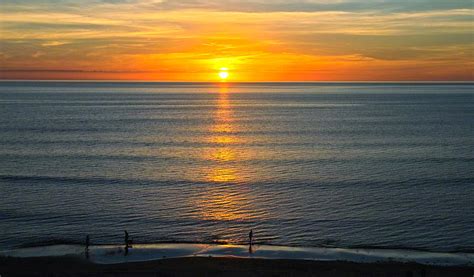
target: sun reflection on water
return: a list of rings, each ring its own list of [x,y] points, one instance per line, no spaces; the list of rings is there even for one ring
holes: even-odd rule
[[[245,123],[248,115],[242,114],[238,108],[238,97],[229,92],[230,84],[220,83],[214,101],[215,106],[211,112],[211,122],[203,131],[204,136],[200,138],[206,142],[206,147],[200,148],[199,157],[204,163],[198,165],[197,176],[203,183],[191,198],[193,211],[190,215],[199,219],[216,223],[229,221],[250,222],[262,220],[268,216],[269,212],[260,206],[261,201],[260,196],[250,184],[249,180],[257,178],[258,168],[249,168],[245,162],[258,154],[246,145],[250,143],[256,138],[248,136],[248,127]],[[220,229],[215,229],[214,233],[225,238],[235,232],[245,234],[249,233],[246,226],[242,231],[238,228],[228,229],[222,224]]]
[[[208,163],[204,173],[205,181],[213,183],[202,188],[201,192],[195,200],[195,207],[200,218],[206,220],[228,221],[239,220],[248,220],[254,218],[253,213],[253,203],[248,187],[237,185],[243,183],[242,171],[245,171],[241,163],[242,154],[236,144],[243,143],[243,139],[236,134],[238,127],[234,116],[233,109],[227,84],[220,84],[216,102],[216,108],[213,114],[213,123],[209,128],[209,135],[205,140],[210,143],[212,147],[209,150],[202,153],[203,157]]]
[[[207,175],[207,181],[216,182],[234,182],[239,180],[239,175],[237,169],[231,163],[239,158],[238,157],[234,147],[231,145],[240,142],[238,138],[235,134],[236,128],[234,121],[231,104],[229,98],[229,94],[227,85],[221,85],[219,88],[219,92],[217,100],[217,108],[214,117],[214,123],[210,130],[211,135],[208,139],[214,146],[206,158],[211,161],[213,165],[210,169]]]
[[[213,186],[206,187],[202,197],[199,201],[197,206],[199,217],[203,220],[230,221],[238,220],[239,221],[250,220],[255,219],[252,202],[254,202],[249,197],[248,189],[241,186],[237,187],[230,187],[223,184],[217,184]],[[218,178],[224,178],[226,173],[222,173]]]

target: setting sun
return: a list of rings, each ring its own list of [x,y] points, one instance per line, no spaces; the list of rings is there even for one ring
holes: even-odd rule
[[[221,80],[226,80],[229,76],[228,69],[226,68],[221,68],[219,73],[218,74]]]

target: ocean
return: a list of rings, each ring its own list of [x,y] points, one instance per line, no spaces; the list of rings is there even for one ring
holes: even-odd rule
[[[63,243],[81,243],[88,233],[93,244],[121,243],[126,229],[136,243],[180,242],[245,244],[252,228],[256,244],[311,247],[415,249],[448,252],[473,252],[474,245],[474,85],[470,83],[173,83],[0,81],[0,249]]]

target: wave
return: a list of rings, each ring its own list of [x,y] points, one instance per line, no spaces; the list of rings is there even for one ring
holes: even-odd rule
[[[226,257],[305,260],[344,261],[366,263],[391,262],[412,262],[422,264],[449,266],[463,266],[474,267],[474,253],[451,253],[433,252],[404,249],[331,248],[315,247],[291,247],[256,244],[251,248],[247,245],[213,244],[191,243],[160,243],[158,244],[134,244],[132,248],[125,250],[124,245],[95,245],[90,247],[87,253],[90,260],[95,263],[104,264],[112,264],[155,260],[167,258],[190,257],[202,256],[207,257]],[[75,244],[54,244],[56,245],[23,248],[4,251],[0,251],[0,256],[17,257],[36,257],[73,256],[85,257],[85,246]]]
[[[184,180],[178,180],[170,181],[147,179],[128,179],[112,178],[90,177],[78,177],[56,176],[47,176],[37,175],[33,176],[25,175],[0,175],[0,181],[20,182],[25,181],[31,182],[62,183],[87,184],[127,184],[154,185],[158,184],[163,185],[172,185],[181,184],[185,181],[187,185],[194,184],[199,185],[206,184],[209,182],[188,182]],[[292,186],[323,185],[321,186],[328,185],[334,186],[338,185],[343,186],[362,185],[396,185],[415,185],[426,185],[439,183],[441,179],[435,178],[409,178],[409,179],[378,181],[374,181],[362,180],[358,181],[354,180],[341,180],[333,181],[323,180],[319,181],[309,180],[301,180],[297,182],[292,182]],[[467,177],[463,178],[455,178],[445,179],[442,181],[452,184],[474,184],[474,178]],[[280,183],[274,181],[270,182],[256,181],[251,183],[254,185],[263,185],[271,183],[271,185],[277,185]],[[287,182],[282,182],[283,184],[287,184]]]

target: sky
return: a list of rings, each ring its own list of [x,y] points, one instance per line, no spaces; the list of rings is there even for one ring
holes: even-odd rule
[[[469,0],[256,0],[94,0],[0,0],[0,79],[79,79],[185,81],[216,81],[227,75],[227,81],[450,81],[474,80],[474,2]]]

